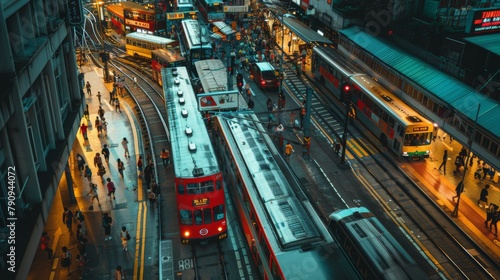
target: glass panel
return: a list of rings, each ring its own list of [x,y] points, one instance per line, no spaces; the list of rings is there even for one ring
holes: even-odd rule
[[[177,186],[178,194],[185,194],[185,190],[184,185],[179,185]]]
[[[192,225],[192,212],[189,210],[185,210],[181,209],[180,212],[180,221],[182,225]]]
[[[201,225],[203,223],[202,216],[202,210],[196,210],[194,211],[195,225]]]
[[[224,211],[224,205],[218,205],[213,208],[214,217],[214,221],[218,221],[224,219],[225,214]]]
[[[212,221],[211,209],[203,209],[203,214],[204,222],[205,224],[209,224],[213,222]]]

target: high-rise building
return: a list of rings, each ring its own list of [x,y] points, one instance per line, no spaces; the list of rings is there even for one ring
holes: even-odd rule
[[[82,88],[83,82],[76,63],[71,24],[82,20],[80,1],[56,0],[0,0],[0,7],[0,241],[2,269],[1,275],[8,275],[7,269],[12,271],[14,265],[18,280],[26,278],[39,243],[46,219],[60,181],[69,171],[67,162],[83,112],[84,98]]]

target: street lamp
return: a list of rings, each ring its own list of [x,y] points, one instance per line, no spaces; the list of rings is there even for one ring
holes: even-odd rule
[[[278,92],[280,97],[281,96],[283,92],[284,73],[283,72],[284,46],[284,32],[285,34],[284,27],[284,17],[282,13],[281,15],[281,23],[282,43],[282,50],[280,60],[280,79],[279,92]]]
[[[457,185],[456,190],[457,198],[457,202],[451,216],[456,217],[458,216],[459,205],[461,197],[461,193],[463,192],[464,188],[464,182],[466,174],[467,165],[469,161],[470,155],[471,150],[475,132],[481,104],[478,104],[477,114],[476,115],[473,126],[471,135],[469,137],[467,145],[468,146],[468,150],[465,162],[463,175],[462,176],[461,182]]]

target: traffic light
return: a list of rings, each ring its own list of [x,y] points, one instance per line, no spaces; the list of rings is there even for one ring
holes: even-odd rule
[[[228,66],[228,73],[231,75],[235,74],[234,73],[233,68],[231,65],[229,68]]]
[[[241,90],[243,86],[243,75],[240,73],[238,73],[236,79],[237,77],[237,86],[240,91],[241,91]]]
[[[340,89],[340,100],[345,104],[350,101],[351,95],[353,88],[352,84],[348,83],[349,82],[345,82],[341,84]]]

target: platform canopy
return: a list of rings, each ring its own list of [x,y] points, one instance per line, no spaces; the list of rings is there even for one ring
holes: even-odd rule
[[[500,55],[500,34],[492,34],[488,35],[483,35],[471,37],[464,38],[465,40],[470,42],[493,53],[497,55]]]
[[[332,41],[316,32],[296,18],[290,17],[283,17],[282,23],[287,27],[301,39],[307,43],[332,44],[334,43]]]

